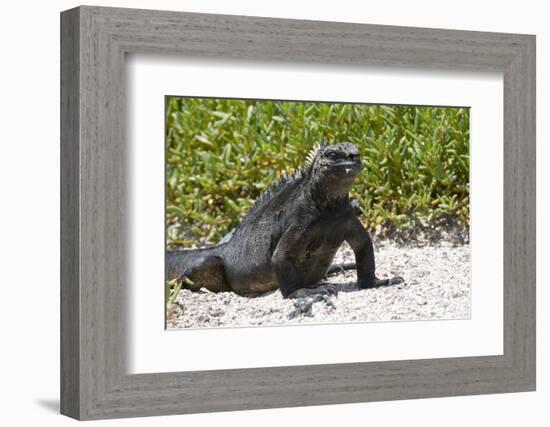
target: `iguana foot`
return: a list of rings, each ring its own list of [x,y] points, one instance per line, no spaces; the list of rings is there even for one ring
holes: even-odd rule
[[[335,305],[328,295],[316,294],[318,295],[297,298],[294,304],[294,309],[288,316],[289,319],[291,319],[302,316],[313,317],[312,310],[313,304],[317,302],[325,302],[325,304],[335,310]]]
[[[291,293],[286,297],[292,299],[308,297],[313,297],[315,298],[319,296],[321,297],[325,295],[330,296],[338,296],[338,289],[336,285],[332,283],[326,283],[320,285],[313,288],[301,288]]]
[[[328,307],[335,308],[334,302],[330,299],[333,295],[337,297],[338,293],[338,289],[337,286],[331,283],[327,283],[315,288],[302,288],[288,295],[288,298],[295,299],[294,306],[294,310],[287,317],[291,319],[302,316],[306,316],[310,317],[313,316],[312,309],[313,304],[317,302],[324,302]]]
[[[389,286],[404,283],[404,279],[400,276],[396,276],[389,279],[377,279],[379,278],[369,279],[365,280],[365,279],[359,281],[358,284],[361,289],[375,288],[378,287]]]
[[[312,317],[312,307],[314,302],[315,302],[313,297],[302,297],[297,299],[294,303],[294,309],[288,316],[289,319],[291,319],[302,316]]]

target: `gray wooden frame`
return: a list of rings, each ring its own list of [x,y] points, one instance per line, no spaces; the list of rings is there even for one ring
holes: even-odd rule
[[[527,391],[535,389],[535,36],[476,32],[157,11],[91,7],[84,6],[61,13],[61,413],[80,419],[92,419],[299,406],[475,394]],[[125,212],[126,162],[124,131],[124,54],[136,52],[177,54],[197,57],[240,58],[330,64],[412,66],[456,70],[487,70],[504,72],[504,354],[495,356],[184,372],[128,375],[125,370],[126,327],[124,298],[127,273]]]

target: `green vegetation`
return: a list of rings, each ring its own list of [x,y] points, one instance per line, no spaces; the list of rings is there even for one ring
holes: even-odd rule
[[[284,171],[290,172],[302,165],[308,151],[318,141],[336,142],[349,141],[360,147],[364,171],[357,179],[351,194],[357,198],[364,212],[363,223],[370,230],[389,235],[423,225],[456,224],[468,227],[469,215],[469,110],[465,108],[398,106],[207,99],[168,97],[166,112],[166,210],[167,242],[169,247],[179,246],[192,247],[216,242],[239,223],[258,195],[268,187]]]

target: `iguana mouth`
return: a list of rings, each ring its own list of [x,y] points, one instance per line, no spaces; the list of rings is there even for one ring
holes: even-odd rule
[[[346,175],[351,174],[352,170],[354,172],[358,171],[361,167],[361,162],[358,158],[357,160],[341,160],[334,163],[331,166],[337,170],[342,170],[343,168]]]
[[[360,161],[358,160],[343,160],[333,163],[333,166],[340,167],[352,167],[356,166],[360,164]]]

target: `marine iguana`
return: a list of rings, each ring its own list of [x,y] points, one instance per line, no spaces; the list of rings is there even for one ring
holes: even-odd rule
[[[257,294],[279,289],[284,298],[299,298],[311,295],[310,290],[320,285],[320,281],[329,273],[334,255],[344,240],[349,243],[355,254],[358,284],[361,289],[400,283],[403,278],[379,279],[375,276],[375,264],[373,247],[370,235],[357,218],[361,212],[356,202],[349,197],[348,192],[363,166],[356,145],[346,142],[337,144],[319,143],[308,156],[305,166],[288,176],[284,175],[257,199],[240,224],[218,244],[209,248],[168,251],[166,255],[166,279],[186,279],[188,289],[197,290],[203,287],[213,292],[232,291],[241,295]],[[336,293],[334,286],[325,286],[322,290],[326,293]],[[306,310],[312,306],[310,301],[306,305]]]

